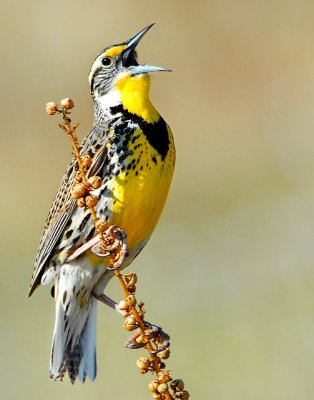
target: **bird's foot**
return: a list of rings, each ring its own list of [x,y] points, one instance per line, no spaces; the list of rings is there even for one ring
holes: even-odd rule
[[[147,342],[143,341],[143,338],[141,330],[139,330],[133,334],[125,343],[125,347],[129,349],[138,349],[144,347],[145,347],[146,343]]]
[[[152,354],[155,354],[161,352],[170,346],[170,336],[165,332],[164,332],[162,328],[150,323],[146,321],[144,321],[145,328],[145,336],[150,340],[155,343],[156,347],[155,351],[151,351]]]
[[[145,337],[144,339],[141,331],[137,332],[133,335],[126,341],[125,346],[130,349],[137,349],[145,346],[148,340],[154,342],[156,346],[155,350],[151,351],[152,354],[156,354],[164,350],[169,347],[170,343],[170,336],[162,330],[162,328],[148,322],[144,320],[145,332]]]
[[[125,259],[128,254],[128,250],[125,232],[122,229],[115,225],[111,225],[104,233],[105,246],[100,237],[96,244],[92,245],[91,251],[98,256],[102,257],[106,257],[110,255],[114,255],[113,262],[112,266],[106,268],[109,270],[115,270],[120,269]]]
[[[112,266],[106,268],[109,270],[114,270],[119,269],[122,265],[128,253],[128,249],[126,239],[126,235],[122,229],[115,225],[111,225],[103,234],[104,242],[103,244],[102,238],[98,235],[97,235],[74,251],[68,258],[67,261],[72,261],[88,250],[91,250],[95,254],[100,257],[107,257],[113,254],[113,262]]]

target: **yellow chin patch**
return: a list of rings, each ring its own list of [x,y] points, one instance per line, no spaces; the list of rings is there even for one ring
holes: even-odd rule
[[[125,49],[126,45],[118,45],[120,46],[115,46],[110,48],[103,53],[102,56],[103,57],[115,57],[121,54],[124,49]]]
[[[158,121],[160,116],[157,111],[152,104],[149,98],[150,81],[150,77],[146,74],[139,74],[141,75],[132,76],[128,75],[123,77],[117,81],[115,87],[119,92],[121,97],[121,101],[124,108],[131,113],[139,116],[149,123],[153,123]]]

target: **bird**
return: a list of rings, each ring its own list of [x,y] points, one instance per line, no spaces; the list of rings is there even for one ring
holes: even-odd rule
[[[176,155],[174,141],[171,129],[150,101],[150,73],[170,70],[166,68],[138,63],[137,46],[143,37],[154,24],[150,24],[126,41],[106,47],[96,57],[91,67],[88,80],[94,105],[94,120],[92,128],[80,145],[80,154],[90,156],[92,162],[87,176],[98,175],[102,180],[102,186],[92,192],[99,200],[95,209],[98,218],[102,218],[111,226],[118,226],[126,235],[128,251],[121,268],[128,266],[141,251],[150,238],[164,207],[173,176]],[[96,356],[96,315],[98,300],[104,292],[107,284],[114,274],[109,268],[105,257],[96,256],[86,244],[98,235],[88,208],[78,206],[71,193],[79,173],[77,160],[73,157],[63,177],[47,218],[38,250],[28,296],[40,285],[49,285],[55,301],[55,320],[50,360],[50,378],[61,381],[67,372],[72,383],[78,380],[84,383],[87,378],[92,381],[96,378],[97,369]]]

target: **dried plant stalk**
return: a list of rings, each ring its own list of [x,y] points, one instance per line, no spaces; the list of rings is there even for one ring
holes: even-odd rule
[[[135,296],[137,279],[137,275],[133,273],[122,275],[119,269],[127,252],[127,248],[123,240],[126,236],[119,227],[115,233],[120,232],[118,236],[118,244],[114,245],[116,238],[112,235],[110,230],[111,226],[104,220],[97,218],[95,207],[98,202],[97,197],[90,194],[92,190],[100,187],[102,183],[101,178],[96,176],[87,179],[86,173],[92,163],[89,156],[80,154],[76,132],[79,123],[71,126],[70,111],[75,105],[72,99],[66,98],[61,101],[61,110],[56,103],[50,102],[46,104],[46,111],[49,115],[62,114],[63,123],[59,125],[70,138],[74,155],[78,163],[80,173],[77,182],[72,191],[72,197],[77,200],[78,207],[87,207],[92,215],[95,227],[99,236],[101,245],[98,251],[110,259],[108,269],[112,269],[123,291],[124,299],[117,305],[124,317],[124,328],[129,331],[138,330],[126,343],[126,347],[131,349],[146,348],[149,353],[149,357],[140,357],[136,363],[142,374],[149,372],[155,373],[156,377],[148,386],[155,400],[170,400],[175,399],[188,400],[190,396],[188,391],[184,390],[184,382],[180,379],[172,379],[166,368],[165,361],[170,355],[170,337],[159,327],[144,320],[144,303],[138,303]]]

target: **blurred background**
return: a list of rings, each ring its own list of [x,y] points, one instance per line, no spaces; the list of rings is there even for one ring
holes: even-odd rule
[[[44,103],[70,96],[76,101],[72,119],[80,122],[80,138],[92,127],[93,110],[87,80],[91,63],[103,47],[127,39],[152,21],[157,23],[138,47],[141,61],[174,69],[172,74],[155,74],[152,80],[152,100],[173,129],[178,155],[174,181],[165,211],[151,241],[130,269],[139,275],[138,296],[145,301],[148,321],[162,325],[172,338],[172,356],[167,364],[174,377],[182,377],[194,399],[239,400],[291,400],[314,397],[314,112],[314,2],[303,0],[227,1],[223,0],[167,1],[30,1],[3,0],[0,5],[1,79],[1,190],[0,359],[1,397],[7,399],[149,399],[147,384],[151,378],[139,374],[134,362],[143,352],[133,352],[122,348],[127,335],[122,326],[122,319],[110,310],[99,306],[98,345],[98,377],[94,383],[71,385],[67,379],[62,383],[50,381],[48,374],[54,307],[48,288],[39,288],[31,299],[27,298],[33,263],[45,218],[70,156],[70,145],[57,126],[58,119],[48,117],[44,111]],[[111,281],[107,294],[118,300],[122,297],[117,282]]]

